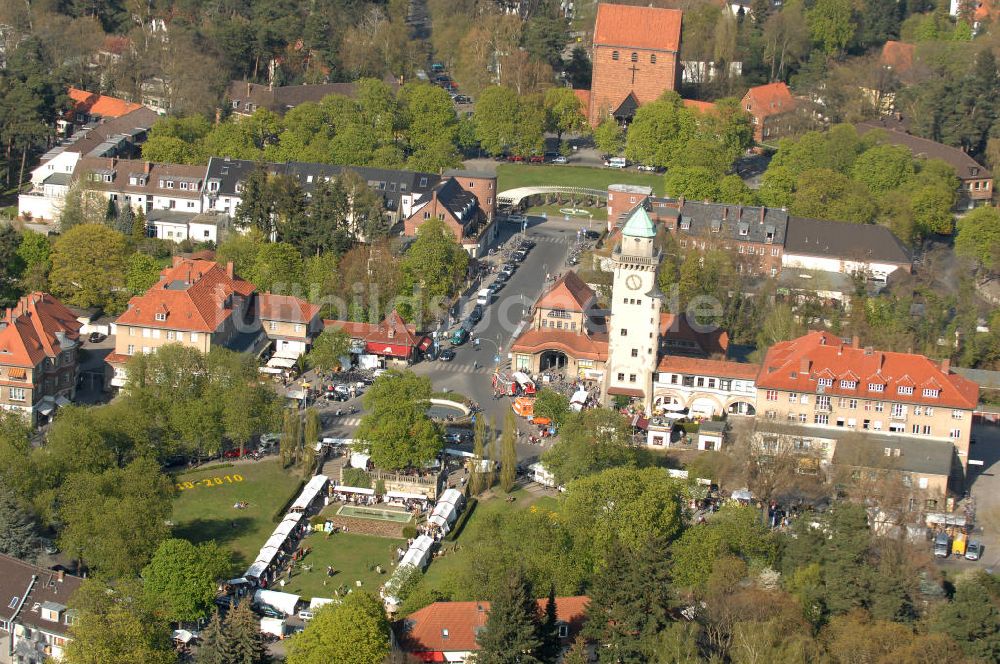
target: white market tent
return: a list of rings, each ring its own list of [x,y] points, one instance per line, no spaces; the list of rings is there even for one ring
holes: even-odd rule
[[[269,538],[262,547],[261,551],[272,549],[278,550],[287,540],[287,534],[280,534],[275,531]]]
[[[299,596],[281,592],[260,589],[254,592],[253,603],[260,605],[266,605],[278,610],[290,616],[295,614],[295,608],[299,601]]]
[[[370,461],[370,456],[359,452],[353,452],[350,457],[350,467],[359,468],[363,470],[367,470],[368,464]]]
[[[175,641],[186,644],[195,638],[194,634],[187,630],[182,629],[178,629],[173,631],[172,638]]]
[[[313,597],[310,601],[310,610],[315,611],[329,604],[335,603],[334,599],[329,598]],[[339,600],[335,600],[338,604]]]
[[[352,487],[340,485],[336,485],[334,488],[334,492],[347,493],[354,493],[366,495],[374,495],[375,493],[374,489],[356,487]]]
[[[291,511],[302,511],[308,508],[326,485],[328,477],[324,475],[316,475],[308,482],[291,507]]]
[[[396,491],[387,491],[386,496],[391,499],[416,500],[427,500],[427,495]]]
[[[457,507],[450,503],[439,503],[435,507],[431,515],[428,519],[428,522],[437,526],[442,529],[447,529],[457,519]]]
[[[296,363],[296,359],[292,358],[277,356],[273,356],[268,362],[266,366],[271,368],[288,369],[294,367]]]
[[[244,577],[259,579],[267,569],[268,564],[263,562],[254,562],[248,569]]]
[[[453,488],[445,491],[437,502],[438,505],[445,503],[451,504],[457,506],[463,498],[461,492]]]
[[[752,493],[747,489],[740,489],[732,492],[732,498],[736,500],[751,501],[753,497]]]

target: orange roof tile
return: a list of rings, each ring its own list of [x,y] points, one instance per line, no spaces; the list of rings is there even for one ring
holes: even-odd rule
[[[394,309],[383,321],[377,324],[326,319],[323,322],[325,328],[337,328],[342,329],[353,339],[363,340],[367,343],[415,346],[417,344],[416,329],[414,325],[405,323],[400,314]]]
[[[668,372],[694,374],[746,380],[754,380],[760,371],[760,365],[720,360],[715,360],[668,355],[662,357],[657,368],[657,372]]]
[[[691,109],[704,113],[711,113],[716,111],[716,105],[713,103],[704,101],[688,99],[683,99],[682,102],[685,107]]]
[[[6,309],[0,318],[0,365],[24,367],[34,367],[44,359],[57,357],[63,350],[57,333],[64,334],[67,339],[75,342],[79,337],[80,323],[76,320],[76,316],[57,299],[48,293],[35,292],[21,298],[14,307]]]
[[[809,393],[817,392],[819,378],[832,378],[832,385],[823,388],[825,394],[973,410],[978,404],[980,386],[922,355],[882,351],[856,347],[827,332],[814,331],[796,339],[775,344],[768,351],[756,380],[757,388]],[[841,388],[840,380],[858,380],[856,389]],[[938,397],[923,396],[923,389],[939,389]],[[899,386],[913,387],[912,394],[899,394]],[[882,391],[869,390],[871,384],[883,385]]]
[[[573,331],[545,328],[540,329],[529,329],[512,342],[511,351],[533,353],[551,349],[559,350],[578,359],[588,359],[600,361],[605,361],[608,356],[608,340],[606,334],[600,334],[588,335]]]
[[[232,306],[226,306],[227,299],[234,295],[248,297],[256,291],[255,286],[235,276],[215,262],[175,257],[173,265],[162,271],[160,281],[142,295],[134,297],[129,301],[129,308],[117,319],[116,324],[184,331],[214,332],[233,314]],[[166,314],[166,320],[156,320],[157,314]]]
[[[885,43],[882,50],[880,58],[880,63],[884,66],[894,69],[897,73],[902,73],[912,68],[915,50],[915,45],[897,41],[890,40]]]
[[[470,652],[478,650],[477,631],[486,624],[491,602],[472,602],[435,602],[407,616],[402,622],[404,632],[401,636],[402,647],[410,653]],[[583,627],[589,598],[585,596],[555,598],[557,620],[568,625],[570,638]],[[544,611],[547,600],[541,599],[536,602],[540,613]]]
[[[682,14],[681,10],[599,3],[597,11],[593,41],[594,45],[614,46],[673,51],[678,52],[681,34]]]
[[[298,323],[308,323],[318,315],[321,307],[302,299],[291,296],[274,294],[268,292],[258,295],[258,305],[259,317],[263,320],[268,320]]]
[[[70,87],[67,93],[74,102],[74,111],[107,118],[115,118],[125,115],[142,107],[142,105],[125,101],[117,98],[90,92]]]
[[[744,106],[751,104],[750,114],[760,118],[783,113],[789,112],[795,109],[796,104],[787,85],[781,82],[751,87],[744,96],[743,101]]]
[[[536,308],[551,309],[558,309],[581,312],[586,311],[596,298],[594,291],[578,277],[575,271],[568,271],[557,280],[546,292],[541,295],[535,305]]]

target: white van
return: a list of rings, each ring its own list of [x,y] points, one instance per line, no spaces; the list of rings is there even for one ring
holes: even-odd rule
[[[626,168],[628,164],[626,159],[623,157],[611,157],[605,161],[605,166],[613,168],[617,168],[622,169]]]
[[[492,298],[492,290],[489,288],[485,288],[479,291],[476,302],[477,304],[485,306],[489,304]]]

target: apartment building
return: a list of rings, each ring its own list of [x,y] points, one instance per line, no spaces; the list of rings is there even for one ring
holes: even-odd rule
[[[768,350],[756,380],[758,418],[777,424],[807,426],[838,439],[852,433],[899,436],[902,443],[908,437],[937,442],[953,452],[963,469],[967,468],[973,410],[978,405],[979,387],[975,383],[951,371],[948,360],[938,363],[922,355],[881,351],[859,345],[857,338],[845,341],[827,332],[814,331],[796,339],[776,344]]]
[[[81,325],[74,314],[52,295],[36,292],[21,298],[15,306],[0,312],[0,409],[21,413],[32,426],[50,417],[57,407],[69,404],[75,396],[78,367],[79,332]]]
[[[68,607],[70,597],[81,585],[82,579],[64,572],[40,567],[0,553],[0,632],[9,634],[4,651],[0,651],[0,661],[8,661],[17,664],[40,664],[61,661],[66,644],[71,640],[69,632],[75,620],[75,612]]]

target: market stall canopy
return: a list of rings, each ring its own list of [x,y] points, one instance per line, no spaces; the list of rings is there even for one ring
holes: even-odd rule
[[[346,493],[353,493],[367,495],[374,495],[375,493],[374,489],[337,485],[333,488],[335,492]]]
[[[439,505],[443,503],[449,503],[457,506],[462,499],[462,493],[456,489],[452,488],[443,492],[437,503]]]
[[[570,403],[584,404],[587,400],[589,396],[589,392],[585,389],[579,389],[572,395],[570,399]]]
[[[248,569],[245,575],[245,577],[257,579],[261,578],[268,566],[268,563],[262,562],[254,562]]]
[[[351,453],[350,462],[350,466],[353,468],[359,468],[366,471],[370,461],[370,457],[371,456],[357,452]]]
[[[174,641],[186,644],[195,639],[194,634],[187,630],[182,629],[178,629],[173,631],[172,638]]]
[[[753,499],[752,493],[747,489],[739,489],[732,492],[732,498],[736,500],[740,500],[749,501]]]
[[[295,614],[295,610],[299,600],[299,596],[281,592],[260,589],[255,592],[253,602],[259,605],[266,605],[278,610],[290,616]]]
[[[296,359],[287,357],[275,356],[268,361],[266,366],[269,367],[283,369],[288,369],[294,367],[296,364]]]
[[[385,495],[389,498],[394,498],[406,500],[427,500],[426,495],[396,491],[388,491]]]
[[[291,511],[301,511],[307,509],[325,487],[328,481],[328,477],[324,475],[316,475],[308,482],[291,507]]]

